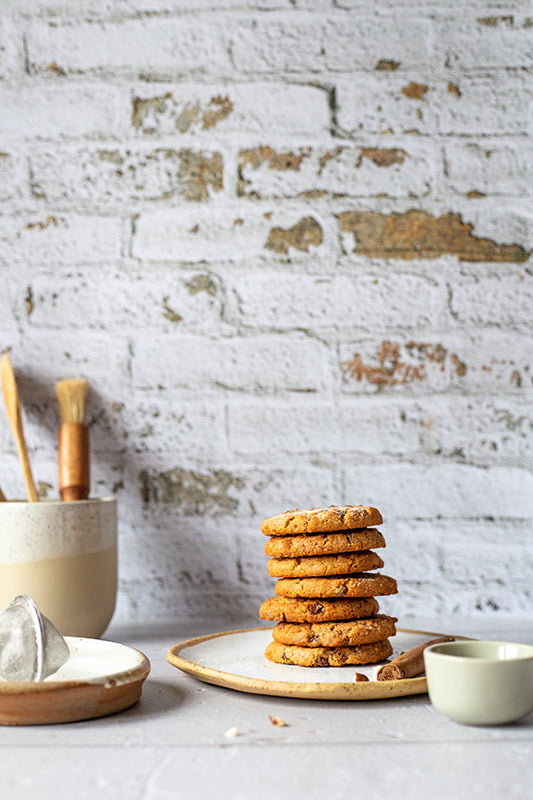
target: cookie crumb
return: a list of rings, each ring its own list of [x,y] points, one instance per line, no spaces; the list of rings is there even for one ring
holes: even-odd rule
[[[356,672],[354,676],[354,682],[368,682],[369,680],[368,676],[362,673]]]
[[[269,718],[273,725],[280,727],[284,727],[288,724],[281,718],[282,717],[269,715]]]
[[[224,735],[227,738],[231,738],[235,737],[239,735],[239,731],[237,727],[233,726],[226,731]]]

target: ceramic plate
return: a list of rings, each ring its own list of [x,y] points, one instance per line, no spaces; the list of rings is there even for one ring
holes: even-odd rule
[[[310,668],[278,664],[268,661],[264,655],[265,648],[272,639],[272,628],[257,628],[203,636],[180,643],[171,648],[167,655],[167,662],[203,681],[249,693],[310,699],[361,700],[388,698],[424,693],[428,690],[425,676],[395,681],[375,681],[375,675],[380,665]],[[444,634],[398,629],[396,635],[390,638],[394,658],[402,653]],[[354,682],[355,672],[366,674],[371,679],[367,682]]]
[[[40,682],[0,682],[0,725],[15,725],[44,724],[77,721],[105,716],[128,708],[140,698],[143,683],[150,671],[150,664],[146,656],[136,649],[120,644],[96,639],[65,637],[70,651],[70,658],[57,672]]]

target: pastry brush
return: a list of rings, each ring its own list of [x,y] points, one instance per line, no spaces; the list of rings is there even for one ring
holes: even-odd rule
[[[88,388],[88,381],[82,378],[72,378],[59,381],[56,385],[56,390],[59,408],[60,424],[58,436],[58,472],[59,490],[62,500],[69,501],[88,499],[90,486],[89,431],[85,422]]]

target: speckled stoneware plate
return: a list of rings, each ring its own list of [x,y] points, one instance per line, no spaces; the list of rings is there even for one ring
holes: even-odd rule
[[[267,660],[264,655],[267,644],[272,640],[272,628],[255,628],[208,635],[188,640],[172,647],[167,654],[167,662],[202,681],[250,693],[287,697],[326,700],[365,700],[390,698],[424,693],[428,690],[425,675],[396,681],[375,681],[375,675],[380,665],[313,668],[276,664]],[[393,657],[444,634],[398,629],[396,635],[390,639],[393,649]],[[355,672],[366,674],[371,679],[367,682],[354,682]]]
[[[122,644],[95,639],[72,637],[65,637],[70,651],[70,657],[61,669],[42,682],[0,681],[0,725],[30,725],[59,723],[85,720],[109,715],[127,709],[140,699],[142,686],[150,671],[150,662],[142,652]]]

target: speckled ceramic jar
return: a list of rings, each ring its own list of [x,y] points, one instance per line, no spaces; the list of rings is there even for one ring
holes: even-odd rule
[[[70,502],[47,500],[36,503],[13,501],[0,503],[0,611],[7,607],[15,596],[24,594],[32,597],[42,613],[49,618],[64,636],[98,637],[106,630],[114,611],[117,585],[117,508],[115,498],[104,498]]]

